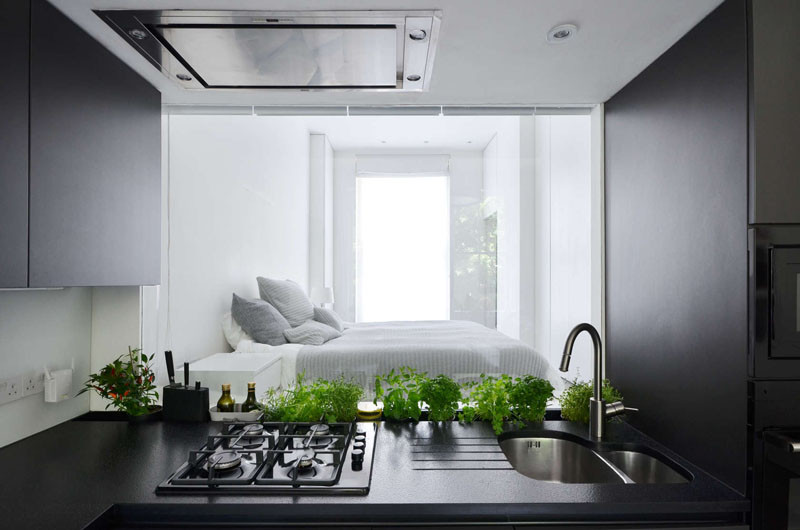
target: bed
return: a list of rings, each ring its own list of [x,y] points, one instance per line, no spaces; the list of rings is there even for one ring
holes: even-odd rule
[[[235,351],[282,353],[281,383],[284,387],[296,379],[297,374],[304,373],[308,379],[345,377],[359,383],[370,392],[374,390],[374,377],[405,365],[432,375],[446,374],[459,382],[475,381],[482,373],[489,375],[507,374],[514,376],[530,374],[550,380],[558,392],[563,386],[563,380],[550,365],[546,358],[524,343],[474,322],[460,321],[400,321],[350,324],[339,337],[319,346],[291,344],[271,346],[247,340],[239,341]]]

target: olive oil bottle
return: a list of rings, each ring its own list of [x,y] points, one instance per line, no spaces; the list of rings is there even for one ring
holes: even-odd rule
[[[230,395],[231,384],[222,384],[222,394],[220,398],[217,403],[217,410],[220,412],[234,412],[234,406],[235,402],[234,398]]]
[[[258,408],[255,391],[255,382],[248,382],[248,392],[246,400],[242,403],[241,410],[243,412],[249,412]]]

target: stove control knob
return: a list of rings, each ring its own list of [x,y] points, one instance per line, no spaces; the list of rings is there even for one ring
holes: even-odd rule
[[[361,471],[363,468],[363,462],[361,461],[357,461],[353,460],[351,466],[352,470],[355,471]]]
[[[364,456],[364,452],[363,448],[354,448],[351,452],[351,459],[355,462],[363,462]]]
[[[356,449],[362,450],[362,453],[365,448],[365,442],[363,441],[355,441],[353,444],[353,448]]]
[[[355,435],[357,437],[364,437],[366,436],[366,432],[362,430],[358,429]]]
[[[362,432],[358,432],[354,437],[355,440],[358,441],[364,441],[366,438],[366,434]]]

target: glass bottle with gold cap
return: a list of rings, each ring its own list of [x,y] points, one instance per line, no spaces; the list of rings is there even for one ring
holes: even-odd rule
[[[231,388],[231,384],[222,384],[222,394],[220,398],[217,403],[217,410],[220,412],[234,412],[234,407],[235,401],[230,392]]]
[[[258,408],[258,404],[256,400],[255,387],[255,382],[248,382],[248,392],[246,400],[242,403],[241,410],[243,412],[249,412]]]

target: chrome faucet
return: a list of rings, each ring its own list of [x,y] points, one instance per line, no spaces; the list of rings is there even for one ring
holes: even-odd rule
[[[590,399],[590,437],[595,440],[601,440],[605,433],[605,418],[618,415],[627,412],[634,412],[639,409],[626,407],[619,401],[608,404],[602,399],[603,371],[603,360],[601,339],[595,327],[587,323],[581,323],[571,330],[567,338],[560,365],[560,371],[567,372],[569,367],[572,352],[575,340],[581,332],[586,331],[591,337],[593,344],[593,395]]]

